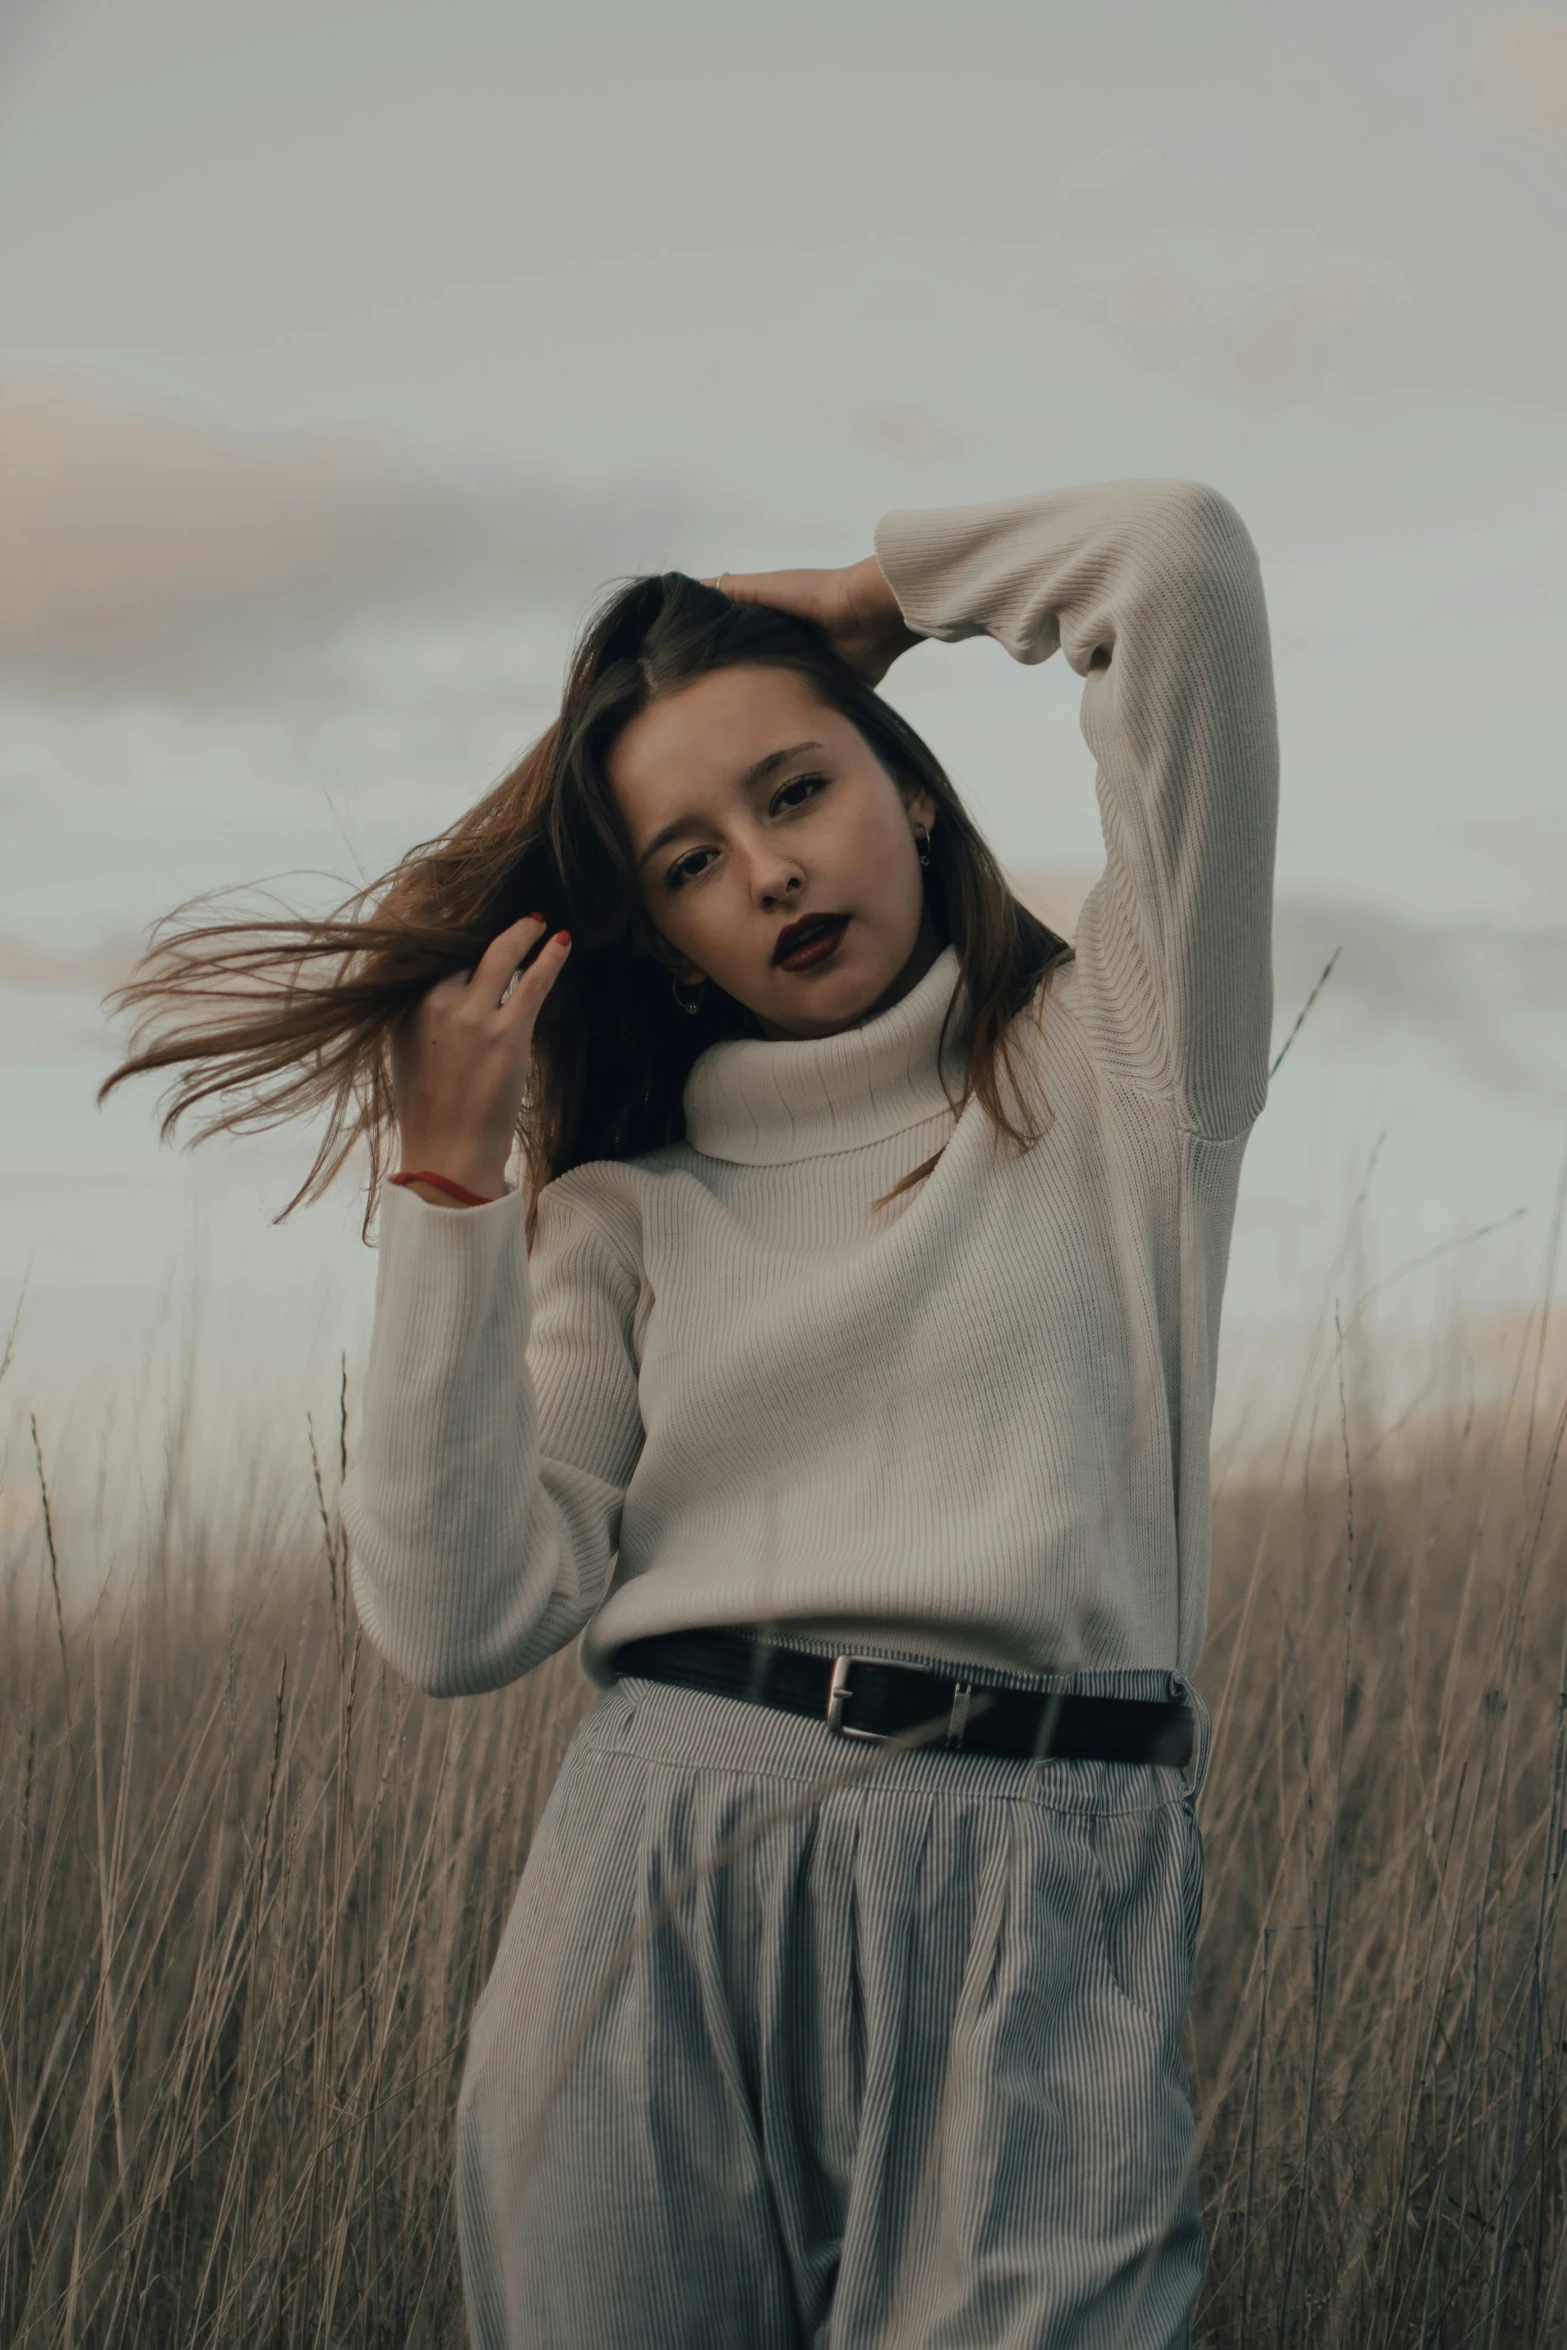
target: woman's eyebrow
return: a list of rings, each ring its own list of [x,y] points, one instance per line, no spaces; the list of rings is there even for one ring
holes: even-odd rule
[[[661,850],[683,834],[700,828],[699,818],[692,812],[680,816],[668,823],[655,834],[638,857],[637,864],[638,871]]]
[[[745,771],[739,779],[740,790],[750,790],[801,753],[822,750],[825,746],[817,739],[808,739],[770,751]],[[657,853],[687,831],[702,829],[703,820],[698,813],[688,812],[676,817],[660,829],[647,844],[636,860],[638,872]]]
[[[782,765],[804,752],[822,750],[825,746],[817,739],[808,739],[772,751],[753,764],[740,778],[741,789],[748,789],[765,780]]]

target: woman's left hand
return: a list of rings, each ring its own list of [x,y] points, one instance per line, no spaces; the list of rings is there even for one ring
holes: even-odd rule
[[[840,656],[870,685],[877,684],[900,654],[922,639],[909,627],[875,556],[844,568],[785,570],[755,574],[723,573],[722,590],[737,602],[752,603],[791,613],[822,627]]]

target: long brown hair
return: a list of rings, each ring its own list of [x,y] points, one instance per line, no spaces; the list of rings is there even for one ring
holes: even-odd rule
[[[368,1150],[367,1231],[394,1133],[390,1034],[435,980],[474,965],[499,931],[536,908],[572,932],[575,947],[539,1016],[519,1136],[530,1197],[551,1178],[592,1159],[625,1159],[681,1137],[685,1080],[699,1054],[719,1040],[761,1033],[747,1008],[709,984],[694,1018],[675,1002],[640,903],[630,842],[605,771],[615,737],[650,700],[722,667],[756,663],[792,670],[856,727],[902,790],[926,789],[938,805],[924,885],[938,934],[958,951],[967,1042],[961,1102],[978,1101],[1000,1132],[1027,1148],[1039,1129],[1013,1058],[1010,1025],[1069,947],[1016,900],[938,761],[909,725],[836,654],[822,630],[788,613],[735,601],[678,572],[635,580],[609,595],[585,628],[570,664],[559,717],[510,772],[464,816],[321,920],[292,913],[225,919],[210,899],[180,907],[156,925],[136,974],[109,1000],[133,1017],[129,1054],[105,1081],[97,1098],[144,1071],[179,1070],[163,1104],[162,1136],[202,1105],[213,1105],[193,1137],[260,1130],[325,1109],[325,1130],[306,1178],[280,1214],[322,1193],[361,1144]]]

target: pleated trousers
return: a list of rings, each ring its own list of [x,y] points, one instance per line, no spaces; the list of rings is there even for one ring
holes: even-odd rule
[[[577,1732],[541,1822],[472,2031],[458,2113],[458,2216],[470,2334],[476,2350],[1165,2350],[1187,2344],[1204,2254],[1194,2175],[1194,2117],[1181,2046],[1203,1882],[1193,1786],[1176,1769],[854,1746],[821,1724],[729,1699],[626,1680],[601,1695]],[[1186,1687],[1164,1672],[1076,1674],[1057,1684],[1091,1694],[1163,1698]]]

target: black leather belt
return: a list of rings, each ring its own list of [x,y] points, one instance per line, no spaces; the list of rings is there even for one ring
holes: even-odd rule
[[[990,1687],[949,1674],[847,1653],[831,1658],[788,1649],[724,1628],[651,1637],[625,1644],[609,1659],[614,1673],[761,1703],[796,1715],[815,1716],[845,1738],[880,1741],[905,1737],[910,1743],[1011,1758],[1054,1758],[1186,1766],[1195,1743],[1191,1710],[1178,1701],[1146,1701]]]

